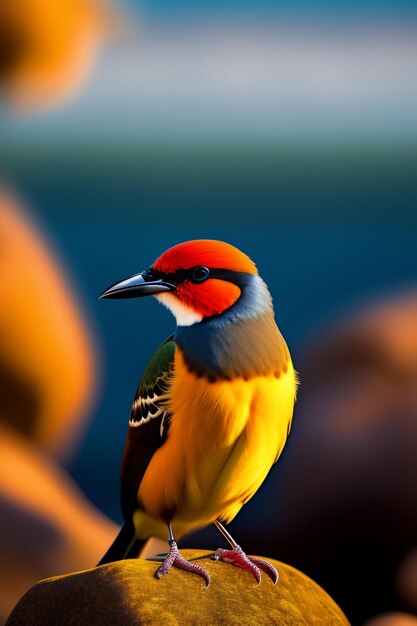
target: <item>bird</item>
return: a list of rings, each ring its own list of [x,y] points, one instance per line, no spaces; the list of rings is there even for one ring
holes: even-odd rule
[[[279,572],[266,560],[247,556],[225,527],[254,495],[281,454],[291,428],[298,381],[287,345],[276,324],[271,296],[253,261],[236,247],[222,241],[201,239],[184,242],[171,247],[144,271],[112,285],[101,294],[102,299],[134,298],[152,295],[175,316],[176,330],[156,351],[146,368],[138,386],[131,410],[121,472],[121,501],[124,523],[119,534],[98,565],[136,556],[150,537],[168,538],[169,551],[154,574],[159,579],[174,567],[197,574],[210,584],[210,576],[203,567],[182,557],[176,542],[185,534],[213,523],[230,545],[230,549],[218,548],[211,558],[248,570],[260,584],[262,570],[276,584]]]

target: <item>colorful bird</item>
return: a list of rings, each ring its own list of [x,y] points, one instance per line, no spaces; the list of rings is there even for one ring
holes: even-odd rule
[[[158,579],[167,573],[172,566],[201,575],[209,586],[209,575],[202,567],[181,557],[175,539],[213,522],[229,543],[231,549],[216,551],[212,557],[246,569],[260,582],[262,569],[277,583],[278,573],[268,562],[246,555],[222,525],[231,521],[258,489],[281,453],[290,430],[296,391],[296,377],[287,346],[275,323],[271,297],[254,264],[245,254],[229,244],[211,240],[196,240],[177,245],[167,251],[147,270],[109,287],[100,298],[126,298],[153,295],[174,314],[177,324],[174,334],[163,343],[151,359],[139,384],[131,413],[121,473],[121,495],[125,525],[99,564],[136,556],[142,544],[150,537],[169,538],[170,551],[155,574]]]

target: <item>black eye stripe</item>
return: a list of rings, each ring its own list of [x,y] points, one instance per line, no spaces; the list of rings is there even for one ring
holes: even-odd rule
[[[211,268],[204,266],[195,266],[189,269],[182,269],[169,273],[162,272],[151,267],[141,274],[149,276],[149,279],[156,280],[161,279],[173,285],[178,285],[188,280],[195,283],[200,283],[210,278],[231,282],[242,288],[246,286],[246,285],[253,275],[248,273],[218,268]],[[193,273],[198,270],[202,270],[203,269],[209,273],[201,280],[193,278]]]
[[[162,279],[172,284],[177,285],[189,280],[195,283],[200,283],[215,275],[218,270],[212,269],[205,266],[196,266],[189,269],[181,269],[171,273],[166,273],[150,268],[153,279]]]

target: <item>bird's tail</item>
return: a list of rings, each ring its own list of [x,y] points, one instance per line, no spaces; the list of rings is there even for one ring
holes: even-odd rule
[[[139,552],[145,543],[146,542],[136,538],[133,521],[125,522],[115,539],[107,551],[98,563],[97,566],[98,566],[120,560],[137,557]]]

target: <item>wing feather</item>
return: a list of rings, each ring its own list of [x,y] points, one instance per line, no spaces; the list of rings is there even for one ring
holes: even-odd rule
[[[138,386],[132,407],[121,471],[121,498],[123,515],[126,520],[130,519],[138,505],[137,500],[137,492],[141,481],[152,457],[156,450],[163,444],[169,433],[169,425],[170,417],[167,404],[175,351],[175,343],[171,335],[157,350],[150,361]]]

